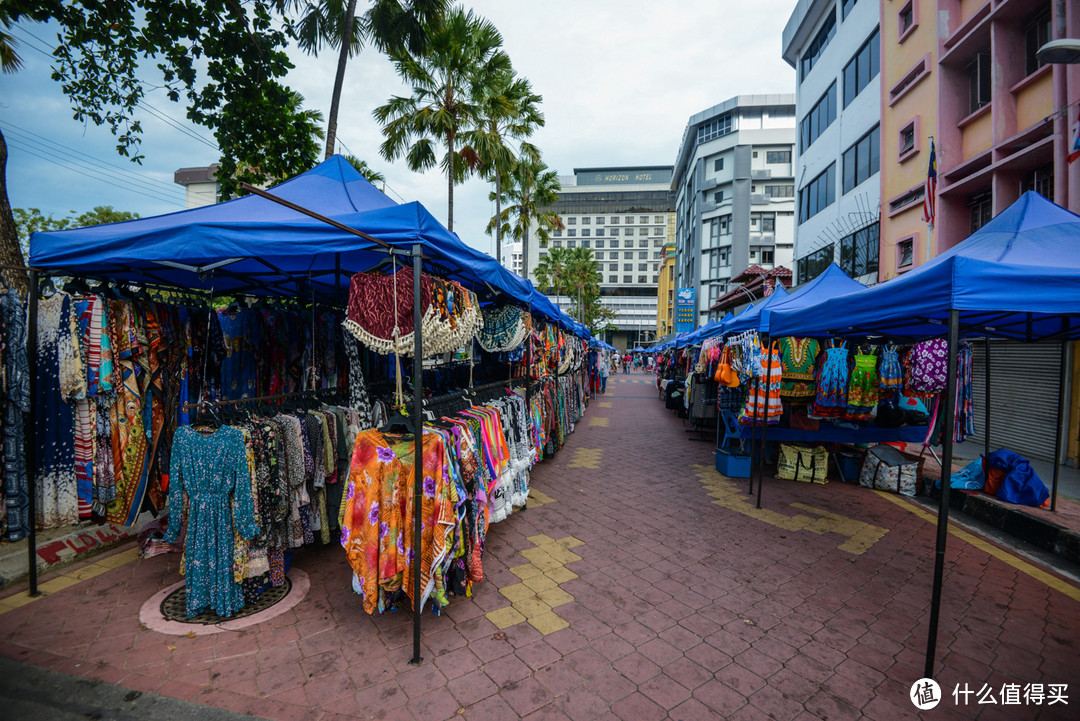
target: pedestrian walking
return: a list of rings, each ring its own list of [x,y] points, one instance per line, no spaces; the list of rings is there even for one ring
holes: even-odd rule
[[[610,370],[610,365],[607,358],[603,358],[600,367],[600,394],[606,394],[606,386]]]

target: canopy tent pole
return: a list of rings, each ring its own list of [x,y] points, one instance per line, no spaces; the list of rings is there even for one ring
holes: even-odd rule
[[[984,349],[985,386],[984,401],[984,447],[983,466],[984,490],[989,480],[989,466],[990,444],[991,418],[991,409],[990,392],[991,388],[990,347],[989,337],[984,337]]]
[[[1057,404],[1057,418],[1055,426],[1055,441],[1053,461],[1053,472],[1050,510],[1056,513],[1056,501],[1058,489],[1061,457],[1061,446],[1063,427],[1063,414],[1065,402],[1065,377],[1067,369],[1067,342],[1062,340],[1060,355],[1060,371],[1058,383]],[[1067,329],[1070,321],[1066,317],[1065,322]]]
[[[36,428],[37,404],[35,399],[36,391],[36,375],[38,363],[38,298],[41,287],[41,279],[37,270],[31,269],[29,275],[28,317],[26,345],[28,368],[29,411],[24,419],[25,427],[24,431],[27,479],[28,501],[27,521],[28,527],[28,552],[29,596],[34,597],[39,595],[38,585],[36,533],[36,486],[37,464]]]
[[[765,337],[770,346],[767,350],[763,344],[763,352],[766,365],[765,392],[763,413],[762,440],[759,464],[759,474],[757,491],[756,508],[761,510],[761,499],[765,468],[765,462],[768,422],[768,403],[771,381],[771,337],[767,333]],[[759,395],[758,402],[762,400]]]
[[[421,264],[422,258],[421,245],[417,243],[412,246],[414,299],[413,310],[414,320],[413,391],[414,471],[413,528],[414,534],[413,551],[413,658],[408,662],[412,665],[421,665],[421,624],[423,593],[421,571],[423,555],[422,548],[422,513],[424,464],[423,441],[423,377],[421,277]]]
[[[953,308],[949,313],[946,396],[944,406],[945,416],[943,426],[941,472],[942,489],[938,515],[934,573],[924,674],[924,678],[933,678],[943,579],[944,562],[947,541],[953,447],[955,404],[955,393],[957,381],[957,355],[959,339],[959,311]]]
[[[753,409],[750,427],[750,445],[749,456],[751,468],[749,475],[749,479],[748,494],[753,494],[754,482],[754,473],[753,468],[755,453],[759,450],[757,442],[758,404],[755,402],[752,407]],[[757,399],[757,394],[760,389],[760,379],[756,377],[753,380],[753,387],[750,392],[754,395],[750,396]]]

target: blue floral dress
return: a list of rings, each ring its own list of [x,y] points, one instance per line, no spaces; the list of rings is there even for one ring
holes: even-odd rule
[[[242,585],[234,579],[234,533],[246,540],[253,540],[260,530],[255,520],[255,511],[244,434],[239,428],[223,426],[207,436],[187,426],[181,426],[175,432],[172,450],[168,494],[170,516],[166,542],[176,542],[185,510],[189,520],[185,548],[186,604],[188,617],[192,617],[209,608],[222,617],[230,617],[244,606]]]

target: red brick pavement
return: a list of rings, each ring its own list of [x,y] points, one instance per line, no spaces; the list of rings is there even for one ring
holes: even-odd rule
[[[442,617],[424,616],[424,665],[410,668],[411,620],[407,613],[368,618],[349,586],[349,573],[339,547],[303,551],[293,562],[312,579],[308,597],[282,616],[243,631],[190,638],[163,635],[140,627],[138,609],[155,592],[179,579],[175,556],[134,561],[0,616],[0,653],[30,664],[274,719],[328,720],[349,717],[400,719],[654,719],[896,719],[916,717],[907,689],[922,674],[934,541],[934,526],[905,507],[873,493],[839,483],[815,486],[766,479],[763,506],[787,517],[806,513],[807,506],[887,528],[888,532],[861,555],[841,550],[842,535],[788,529],[711,502],[696,472],[712,463],[712,444],[688,441],[681,422],[663,409],[645,376],[612,376],[602,407],[594,402],[562,452],[534,469],[533,486],[556,499],[491,527],[485,559],[485,581],[472,599],[456,600]],[[936,675],[947,694],[956,686],[1069,683],[1070,706],[956,706],[949,694],[933,718],[1073,718],[1080,695],[1077,655],[1080,601],[970,543],[950,537]],[[497,590],[520,581],[508,569],[528,562],[518,553],[535,545],[526,538],[541,533],[556,539],[572,536],[584,542],[567,568],[579,577],[560,584],[575,600],[555,610],[570,626],[546,636],[525,622],[499,632],[484,613],[511,605]],[[582,449],[599,463],[580,463]]]

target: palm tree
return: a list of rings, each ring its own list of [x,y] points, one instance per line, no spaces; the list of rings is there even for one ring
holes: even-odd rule
[[[490,87],[482,88],[489,91],[484,97],[478,98],[479,116],[476,127],[462,134],[466,147],[479,158],[483,177],[496,185],[492,196],[496,204],[496,218],[501,212],[502,186],[507,171],[517,158],[511,143],[519,140],[519,155],[534,161],[540,160],[539,150],[533,145],[523,140],[544,124],[544,118],[539,109],[543,97],[532,92],[531,85],[527,79],[519,77],[511,70],[496,77]],[[497,222],[494,226],[496,238],[496,260],[501,264],[502,225]]]
[[[369,182],[373,185],[378,184],[385,184],[385,176],[380,172],[373,169],[364,161],[350,154],[345,156],[345,160],[351,165]]]
[[[567,278],[569,255],[569,250],[562,248],[551,248],[539,261],[535,273],[538,284],[541,288],[551,290],[555,296],[561,295]]]
[[[400,77],[413,89],[410,97],[396,96],[374,111],[375,118],[382,124],[385,140],[380,147],[380,153],[388,162],[404,156],[411,170],[422,171],[439,164],[448,177],[448,230],[453,230],[453,188],[480,165],[475,152],[457,147],[458,136],[478,121],[479,109],[474,100],[488,94],[495,78],[510,71],[510,59],[501,48],[503,38],[492,23],[456,7],[431,34],[427,55],[418,55],[402,49],[390,54]],[[437,161],[434,146],[437,141],[443,144],[445,153],[441,161]]]
[[[537,234],[542,246],[546,246],[552,230],[562,230],[564,226],[558,214],[549,208],[558,200],[559,183],[557,173],[542,162],[521,158],[514,164],[507,176],[507,185],[502,194],[508,205],[490,220],[486,230],[489,234],[496,224],[503,224],[503,231],[509,231],[514,239],[522,242],[523,260],[523,277],[529,278],[528,260],[530,227],[535,221],[537,228]]]
[[[590,248],[582,247],[568,249],[566,264],[567,287],[575,290],[573,301],[576,307],[576,312],[579,322],[585,323],[585,309],[591,302],[592,298],[599,295],[598,265]]]
[[[326,134],[325,157],[329,158],[333,154],[336,141],[337,121],[346,66],[349,56],[360,53],[366,41],[382,52],[390,52],[406,47],[411,53],[423,53],[426,47],[429,29],[438,23],[449,7],[449,0],[374,0],[362,16],[356,17],[356,0],[278,0],[280,8],[285,12],[291,7],[299,11],[300,19],[291,29],[301,48],[312,55],[324,46],[338,49],[338,60]]]

